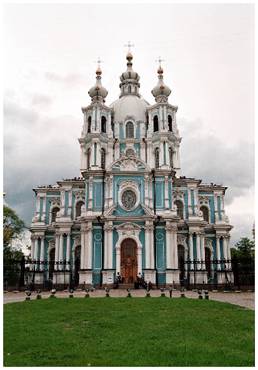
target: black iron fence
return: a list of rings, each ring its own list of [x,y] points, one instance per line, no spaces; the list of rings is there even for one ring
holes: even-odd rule
[[[243,259],[234,258],[231,260],[213,260],[205,261],[193,260],[179,261],[179,282],[173,282],[174,288],[183,287],[187,289],[199,288],[212,289],[243,290],[254,289],[254,260],[249,258]],[[3,278],[5,290],[20,290],[31,289],[29,290],[40,289],[49,290],[53,288],[67,289],[74,289],[79,286],[79,280],[80,266],[78,262],[62,261],[57,262],[51,261],[43,261],[27,259],[23,257],[21,260],[9,260],[4,262],[4,274]],[[160,284],[161,287],[167,284]],[[84,282],[81,287],[85,286]]]

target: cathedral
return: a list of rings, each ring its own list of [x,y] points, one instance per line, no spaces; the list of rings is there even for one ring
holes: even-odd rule
[[[179,285],[188,277],[190,283],[203,284],[216,280],[216,284],[223,284],[226,279],[232,280],[233,276],[231,268],[229,243],[231,226],[225,212],[224,201],[226,187],[214,184],[205,184],[199,179],[181,176],[180,153],[181,139],[177,123],[177,107],[168,101],[172,90],[164,83],[164,73],[160,64],[157,73],[157,85],[152,89],[153,103],[148,103],[140,94],[140,76],[133,68],[133,55],[129,49],[126,58],[127,62],[126,71],[120,75],[120,97],[110,105],[104,104],[108,91],[102,85],[102,72],[99,65],[96,72],[96,83],[88,92],[91,102],[82,108],[83,125],[79,141],[81,157],[80,166],[80,177],[60,180],[55,185],[41,186],[34,189],[36,203],[35,212],[31,226],[31,258],[36,269],[35,283],[41,284],[50,280],[57,286],[67,286],[72,278],[76,286],[112,286],[118,273],[125,284],[133,284],[139,275],[155,286]]]

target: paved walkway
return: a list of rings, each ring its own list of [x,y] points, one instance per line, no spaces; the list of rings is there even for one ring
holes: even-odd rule
[[[242,292],[238,293],[234,292],[209,292],[209,296],[211,300],[226,302],[244,307],[255,310],[255,296],[254,292]],[[4,293],[4,303],[19,302],[25,300],[25,292],[19,292],[15,293],[13,292]],[[111,289],[109,293],[111,297],[127,297],[127,291],[119,289]],[[134,297],[144,297],[146,293],[143,289],[134,290],[132,289],[130,294]],[[105,290],[96,290],[89,293],[91,297],[105,297]],[[186,291],[184,296],[191,298],[198,298],[197,292],[190,291]],[[56,296],[60,298],[65,298],[69,296],[69,292],[65,291],[56,292]],[[74,297],[84,297],[86,292],[78,290],[74,292]],[[151,290],[150,295],[153,297],[157,297],[161,295],[160,290]],[[173,298],[180,298],[180,291],[172,291]],[[42,298],[48,298],[50,294],[49,292],[42,292]],[[35,299],[37,294],[33,292],[30,299]],[[169,292],[165,291],[166,296],[169,296]]]

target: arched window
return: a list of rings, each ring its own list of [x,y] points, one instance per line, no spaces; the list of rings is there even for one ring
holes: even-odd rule
[[[173,132],[172,131],[172,116],[170,115],[168,115],[168,125],[169,131]]]
[[[101,168],[104,169],[105,169],[106,159],[106,154],[105,149],[102,148],[101,151]]]
[[[91,133],[91,116],[89,116],[88,119],[88,133]]]
[[[153,130],[154,132],[159,131],[159,122],[158,117],[156,114],[153,119]]]
[[[58,207],[54,207],[51,212],[51,220],[52,224],[54,222],[56,222],[56,218],[57,214],[60,210]]]
[[[128,88],[128,92],[130,95],[131,91],[131,85],[129,85]]]
[[[177,207],[177,216],[181,217],[179,218],[182,219],[184,218],[183,206],[183,202],[179,200],[177,200],[176,199],[175,204]]]
[[[90,167],[91,155],[91,150],[90,147],[87,151],[87,169],[91,168]]]
[[[107,117],[103,116],[101,118],[101,132],[106,133],[106,118]]]
[[[201,206],[200,209],[203,215],[204,222],[205,221],[209,223],[209,209],[205,206]]]
[[[157,147],[155,150],[155,168],[159,168],[159,150]]]
[[[173,168],[173,151],[171,147],[169,149],[169,159],[170,167]]]
[[[83,201],[79,201],[78,203],[77,201],[76,208],[76,218],[81,216],[81,209],[84,204],[84,203]]]
[[[134,127],[133,122],[129,121],[128,123],[127,121],[126,128],[126,138],[134,138]]]

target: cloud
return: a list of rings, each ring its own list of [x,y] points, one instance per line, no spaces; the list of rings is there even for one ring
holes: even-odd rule
[[[225,201],[227,205],[231,204],[235,197],[239,196],[245,193],[248,189],[254,185],[254,144],[244,140],[238,142],[232,141],[235,144],[231,144],[231,138],[228,137],[223,140],[213,132],[207,131],[200,121],[195,121],[191,122],[182,119],[178,124],[182,138],[181,148],[182,174],[191,177],[199,178],[206,182],[212,182],[229,187],[226,193]]]
[[[34,96],[33,94],[32,100],[31,102],[33,106],[36,106],[36,108],[40,107],[44,107],[48,106],[52,104],[52,98],[49,97],[49,96],[41,94],[35,94]]]
[[[63,115],[65,116],[49,117],[37,114],[34,110],[30,110],[21,106],[13,102],[8,102],[4,110],[4,190],[6,193],[6,200],[28,224],[30,223],[34,209],[34,195],[31,189],[39,185],[48,184],[52,184],[61,179],[70,177],[79,176],[80,156],[80,147],[77,139],[80,135],[81,129],[81,122],[71,116]]]
[[[72,73],[64,75],[62,75],[52,72],[46,72],[45,74],[45,78],[49,81],[54,82],[61,83],[65,85],[71,86],[80,85],[85,85],[85,81],[86,77],[84,75],[77,73]]]

